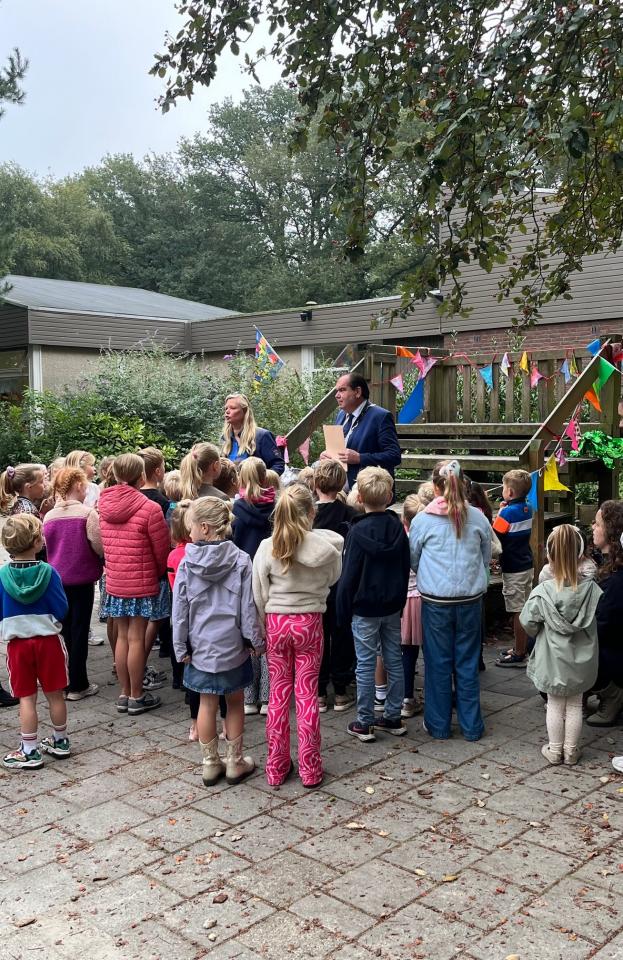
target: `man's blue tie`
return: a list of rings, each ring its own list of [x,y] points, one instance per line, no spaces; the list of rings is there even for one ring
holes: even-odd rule
[[[347,415],[347,417],[343,425],[343,432],[346,439],[350,431],[352,425],[353,419],[353,413]]]

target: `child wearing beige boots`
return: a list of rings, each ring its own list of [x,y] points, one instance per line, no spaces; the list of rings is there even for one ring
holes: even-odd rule
[[[252,588],[252,568],[250,558],[230,541],[232,514],[228,501],[206,496],[192,503],[188,511],[191,542],[187,546],[175,579],[172,620],[174,652],[179,663],[184,663],[184,687],[200,694],[197,728],[203,759],[202,776],[205,786],[213,786],[224,774],[229,784],[236,784],[253,772],[256,763],[249,757],[243,756],[244,690],[253,677],[250,651],[263,652]],[[227,707],[226,761],[222,761],[218,753],[217,718],[219,696],[225,696]]]

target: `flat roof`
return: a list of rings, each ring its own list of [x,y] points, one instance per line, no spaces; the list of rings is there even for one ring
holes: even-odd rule
[[[7,275],[3,280],[11,287],[2,297],[7,303],[34,309],[58,310],[69,313],[116,315],[127,317],[148,318],[189,322],[221,318],[234,315],[238,312],[137,288],[12,275]]]

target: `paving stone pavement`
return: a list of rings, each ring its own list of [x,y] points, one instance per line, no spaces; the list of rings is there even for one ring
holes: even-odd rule
[[[71,758],[60,762],[48,757],[43,771],[0,772],[0,960],[191,960],[205,956],[213,960],[370,960],[375,957],[397,960],[507,960],[623,960],[623,778],[613,774],[609,757],[623,751],[623,729],[584,729],[584,756],[578,768],[550,767],[539,752],[545,737],[544,707],[522,671],[494,668],[492,647],[481,683],[487,733],[479,743],[465,743],[457,728],[448,742],[430,740],[416,717],[402,739],[380,734],[375,744],[362,744],[347,736],[346,724],[354,714],[327,713],[321,717],[326,776],[322,789],[311,793],[295,778],[276,791],[267,787],[261,766],[265,758],[263,717],[249,718],[245,740],[260,769],[241,786],[202,787],[198,746],[188,742],[187,709],[179,692],[165,688],[162,709],[141,717],[118,716],[113,708],[116,695],[107,647],[90,649],[91,676],[101,687],[99,696],[70,706]],[[14,748],[17,734],[17,710],[0,711],[0,749]],[[49,727],[42,703],[42,733]]]

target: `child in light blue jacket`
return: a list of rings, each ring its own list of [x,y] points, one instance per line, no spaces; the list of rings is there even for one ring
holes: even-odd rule
[[[412,522],[409,535],[412,568],[417,575],[418,588],[422,598],[422,625],[424,638],[425,682],[424,727],[433,738],[446,739],[451,735],[452,694],[453,677],[455,682],[457,715],[465,740],[479,740],[484,731],[480,705],[479,670],[482,607],[481,600],[487,589],[487,574],[491,553],[491,527],[482,512],[466,503],[462,470],[457,459],[436,464],[432,478],[436,497]]]

